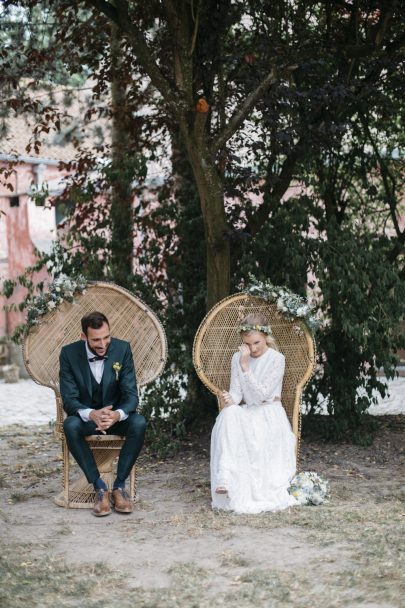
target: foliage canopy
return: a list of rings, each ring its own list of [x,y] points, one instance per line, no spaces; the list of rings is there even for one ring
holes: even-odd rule
[[[46,107],[35,98],[36,83],[26,81],[27,74],[52,84],[90,79],[93,97],[79,127],[86,131],[97,120],[105,136],[95,148],[88,149],[77,139],[78,157],[66,167],[73,173],[62,198],[74,205],[67,242],[70,268],[79,267],[92,278],[108,277],[138,290],[165,315],[173,357],[166,382],[178,396],[178,422],[195,416],[202,397],[191,371],[190,346],[206,301],[208,307],[245,282],[248,271],[305,295],[308,286],[321,311],[322,328],[319,334],[320,370],[309,393],[313,413],[317,410],[320,390],[335,418],[334,437],[361,428],[364,410],[375,397],[374,389],[384,394],[384,383],[377,377],[380,366],[390,378],[397,364],[393,353],[404,341],[398,324],[403,316],[404,289],[403,160],[404,35],[400,18],[404,8],[403,1],[362,1],[266,2],[169,0],[159,1],[38,1],[4,2],[3,16],[26,25],[10,31],[1,58],[2,112],[35,113],[38,119],[33,145],[52,129],[63,130],[63,121],[51,101]],[[136,274],[132,274],[132,236],[140,230],[144,237],[136,250]],[[160,160],[162,180],[151,180],[151,164]],[[180,396],[183,385],[188,389],[187,408]],[[131,202],[136,192],[138,204],[134,211]],[[156,397],[167,410],[166,397]],[[172,384],[173,370],[179,382]]]

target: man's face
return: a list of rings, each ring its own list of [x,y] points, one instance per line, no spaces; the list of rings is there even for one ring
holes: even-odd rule
[[[103,323],[101,327],[97,329],[92,328],[88,328],[87,333],[87,337],[83,332],[81,337],[87,341],[89,347],[92,352],[99,356],[104,356],[106,353],[109,345],[111,341],[110,329],[107,323]]]

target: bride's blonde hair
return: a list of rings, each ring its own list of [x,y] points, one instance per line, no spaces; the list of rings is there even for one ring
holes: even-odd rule
[[[243,318],[239,330],[241,335],[248,334],[253,331],[258,331],[265,335],[267,345],[275,350],[279,350],[276,342],[271,332],[271,328],[265,316],[261,314],[252,313]],[[268,328],[269,331],[261,331],[260,327],[261,328]],[[250,329],[245,329],[246,325]],[[259,327],[256,330],[255,326]]]

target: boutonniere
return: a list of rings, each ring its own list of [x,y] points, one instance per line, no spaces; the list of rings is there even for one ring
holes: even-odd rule
[[[114,362],[112,368],[114,369],[116,376],[116,381],[120,380],[119,379],[119,373],[122,367],[122,365],[118,362]]]

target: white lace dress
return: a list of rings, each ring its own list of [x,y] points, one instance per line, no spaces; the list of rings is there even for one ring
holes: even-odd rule
[[[239,365],[240,353],[235,353],[232,359],[230,391],[234,404],[238,404],[243,400],[244,404],[224,407],[218,416],[212,432],[211,443],[211,487],[213,508],[229,510],[239,513],[255,513],[280,510],[298,504],[295,498],[288,493],[289,484],[296,471],[295,437],[282,404],[274,397],[280,397],[285,366],[285,357],[276,350],[270,348],[258,358],[249,357],[250,372],[244,373]],[[216,494],[216,487],[224,487],[228,490],[227,494]]]

